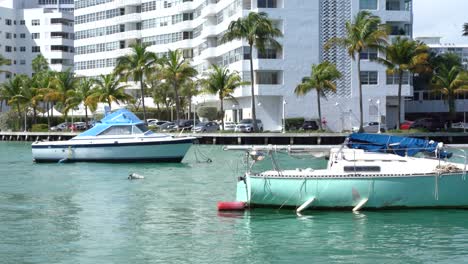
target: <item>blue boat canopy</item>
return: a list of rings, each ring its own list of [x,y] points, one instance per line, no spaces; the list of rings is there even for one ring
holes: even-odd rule
[[[116,111],[105,116],[102,120],[97,122],[93,127],[77,136],[77,137],[88,136],[94,136],[98,135],[102,132],[110,127],[115,126],[131,126],[144,125],[144,122],[138,118],[135,114],[126,109],[120,109]]]
[[[425,153],[431,153],[440,158],[450,158],[453,154],[438,148],[439,143],[431,140],[426,140],[415,138],[396,136],[376,134],[358,133],[353,133],[348,138],[347,147],[354,149],[361,149],[372,152],[394,153],[400,156],[413,156],[420,152]]]

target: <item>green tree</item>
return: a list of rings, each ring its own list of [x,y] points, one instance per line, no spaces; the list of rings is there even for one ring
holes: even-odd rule
[[[70,69],[69,69],[64,72],[56,72],[54,76],[50,81],[51,82],[49,86],[49,92],[48,96],[53,99],[51,101],[57,102],[57,106],[63,111],[64,115],[67,116],[68,112],[63,110],[67,109],[68,105],[67,104],[67,100],[72,94],[78,85],[78,80]]]
[[[0,56],[0,68],[3,66],[8,65],[12,64],[11,63],[11,61],[5,58],[1,55]],[[2,99],[0,99],[0,112],[2,112],[2,109],[4,100]],[[7,73],[10,72],[6,70],[2,70],[0,69],[0,74],[3,73]]]
[[[145,98],[144,79],[150,71],[154,71],[154,66],[158,63],[158,58],[155,53],[147,51],[147,46],[139,43],[131,45],[132,53],[128,55],[117,58],[117,65],[116,70],[124,75],[124,79],[126,82],[130,78],[134,81],[140,83],[141,103],[142,101],[144,123],[146,120],[146,111],[144,99]]]
[[[465,23],[463,26],[463,36],[468,36],[468,23]]]
[[[33,75],[33,86],[38,90],[37,96],[39,100],[45,103],[45,109],[47,112],[47,118],[49,129],[51,125],[50,114],[53,111],[49,111],[52,107],[53,100],[55,95],[54,90],[52,87],[52,80],[56,74],[54,72],[47,70],[48,71],[39,72]]]
[[[93,88],[94,80],[89,78],[80,78],[77,85],[75,89],[70,92],[66,104],[67,106],[65,110],[67,112],[71,109],[76,107],[83,103],[85,110],[85,121],[88,125],[88,107],[91,111],[95,111],[97,106],[96,102],[87,98],[91,97],[94,92]]]
[[[423,43],[405,38],[397,37],[393,42],[393,43],[385,47],[386,58],[380,57],[376,60],[387,67],[387,73],[397,76],[398,80],[398,109],[397,128],[399,128],[401,121],[400,117],[401,113],[401,95],[403,80],[403,75],[406,73],[419,73],[430,72],[431,68],[429,64],[429,47]]]
[[[349,21],[345,23],[346,32],[346,36],[342,38],[336,37],[329,40],[325,45],[325,49],[329,49],[333,46],[340,46],[346,48],[349,56],[354,60],[357,61],[357,65],[359,94],[360,122],[359,132],[363,132],[363,101],[362,86],[360,74],[361,70],[360,57],[361,52],[369,48],[381,50],[386,46],[387,42],[388,30],[386,26],[381,24],[381,19],[377,16],[372,15],[369,11],[360,11],[355,17],[353,22]]]
[[[260,53],[265,52],[266,47],[272,47],[278,50],[282,48],[280,43],[275,39],[283,36],[281,31],[275,27],[273,21],[269,19],[267,14],[263,12],[255,13],[257,12],[251,12],[248,16],[231,22],[227,31],[222,38],[223,42],[235,40],[246,40],[250,48],[250,54],[249,58],[250,64],[251,86],[251,106],[254,131],[258,131],[258,127],[256,121],[255,95],[254,88],[254,84],[253,55],[253,47],[257,48]]]
[[[9,106],[16,107],[16,111],[20,117],[21,115],[21,105],[23,101],[21,97],[24,81],[27,76],[22,75],[18,75],[13,78],[9,80],[2,84],[0,92],[0,98],[6,101]],[[18,118],[18,128],[21,127],[21,120],[22,119]]]
[[[129,85],[122,85],[122,77],[114,73],[106,75],[102,75],[95,81],[95,85],[94,92],[87,99],[87,104],[92,105],[96,104],[100,102],[109,104],[108,105],[110,109],[113,102],[119,104],[122,102],[126,102],[130,101],[133,97],[125,92],[125,88]]]
[[[319,119],[319,124],[320,130],[323,130],[321,122],[322,118],[321,113],[321,102],[320,98],[326,96],[325,92],[329,91],[336,92],[336,85],[335,81],[341,77],[341,73],[337,69],[335,65],[329,62],[325,61],[317,65],[311,65],[311,75],[303,78],[302,83],[298,85],[295,89],[295,94],[299,96],[303,96],[315,89],[317,96],[317,103]]]
[[[455,102],[457,94],[468,93],[468,72],[464,71],[461,67],[457,66],[447,67],[443,65],[435,70],[432,81],[432,86],[435,92],[441,94],[448,103],[449,109],[449,127],[451,127],[453,121],[456,115],[456,106]]]
[[[47,59],[41,54],[39,54],[33,59],[32,64],[32,68],[33,72],[37,74],[37,73],[44,72],[49,70],[49,65]]]
[[[217,94],[220,101],[220,110],[222,117],[222,130],[224,130],[224,99],[231,98],[235,100],[232,95],[235,89],[244,85],[250,84],[247,82],[242,82],[240,75],[236,72],[230,72],[230,70],[224,67],[213,65],[211,70],[206,78],[201,80],[201,84],[205,92],[211,94]]]
[[[180,120],[179,116],[181,107],[180,106],[180,89],[183,84],[189,79],[194,77],[198,74],[196,70],[191,66],[188,60],[184,59],[180,50],[169,50],[168,56],[159,61],[162,67],[161,72],[162,79],[164,79],[171,87],[174,93],[176,106],[176,119]]]

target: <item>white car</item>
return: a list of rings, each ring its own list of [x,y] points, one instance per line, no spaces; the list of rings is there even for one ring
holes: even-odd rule
[[[379,130],[379,122],[367,122],[369,123],[364,123],[363,128],[365,133],[377,133]],[[380,127],[380,132],[384,132],[387,130],[385,124],[381,124]],[[353,132],[357,132],[359,131],[359,127],[353,127]]]
[[[236,126],[236,123],[229,121],[227,122],[225,122],[224,125],[224,131],[234,131]]]

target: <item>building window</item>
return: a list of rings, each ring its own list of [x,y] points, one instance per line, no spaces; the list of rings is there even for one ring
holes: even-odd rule
[[[26,52],[26,47],[25,46],[21,46],[20,48],[20,52]]]
[[[32,48],[32,52],[35,53],[39,53],[40,51],[40,46],[33,46]]]
[[[373,48],[369,48],[364,50],[360,53],[360,59],[363,60],[373,60],[377,59],[378,53],[377,49]]]
[[[12,33],[6,32],[6,39],[12,39]]]
[[[387,73],[386,78],[386,84],[389,85],[398,85],[399,83],[399,78],[398,74],[391,74]],[[410,80],[410,75],[408,72],[404,72],[402,78],[402,84],[406,85],[411,83]]]
[[[277,8],[277,1],[275,0],[258,0],[257,5],[258,8]]]
[[[25,33],[21,33],[20,36],[20,38],[25,39],[26,38],[26,34]]]
[[[20,65],[25,65],[26,64],[26,60],[20,60]]]
[[[31,21],[32,26],[36,26],[40,25],[40,20],[39,19],[35,19]]]
[[[40,33],[33,33],[31,34],[32,38],[33,39],[39,39],[40,37]]]
[[[280,76],[281,72],[274,71],[257,71],[256,74],[256,84],[266,84],[273,85],[280,84]]]
[[[360,76],[362,85],[377,85],[378,83],[378,72],[376,71],[361,71]]]
[[[6,19],[5,22],[6,25],[12,25],[12,20],[10,19]]]
[[[5,52],[12,52],[12,47],[10,46],[5,46]]]
[[[360,0],[359,5],[360,9],[363,10],[377,10],[377,8],[378,0]]]
[[[20,20],[20,25],[25,25],[25,20]]]
[[[276,49],[265,49],[262,53],[259,49],[258,54],[258,59],[277,59],[277,53]]]

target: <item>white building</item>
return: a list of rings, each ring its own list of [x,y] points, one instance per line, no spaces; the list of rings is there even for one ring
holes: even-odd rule
[[[283,101],[287,102],[285,117],[318,118],[315,94],[311,93],[304,97],[296,97],[294,90],[303,77],[309,75],[311,64],[326,60],[337,63],[344,76],[339,83],[339,91],[323,102],[323,112],[330,129],[338,131],[358,124],[358,92],[355,65],[343,49],[322,50],[323,44],[332,37],[343,36],[345,22],[351,20],[360,9],[369,9],[391,25],[394,35],[405,35],[411,37],[412,19],[411,0],[206,0],[101,0],[75,0],[75,71],[78,75],[91,76],[110,73],[115,65],[116,58],[129,52],[129,45],[137,41],[151,45],[149,50],[162,54],[171,49],[183,49],[185,57],[190,57],[194,66],[201,72],[207,70],[210,65],[215,63],[224,65],[241,73],[245,80],[250,80],[247,42],[238,41],[222,44],[219,40],[231,21],[246,16],[250,12],[266,12],[285,35],[279,40],[283,46],[282,50],[269,50],[263,55],[254,50],[255,94],[257,101],[257,118],[262,120],[265,130],[281,130]],[[380,113],[390,125],[396,122],[395,98],[398,92],[393,78],[387,78],[384,67],[364,59],[362,65],[364,85],[365,121],[374,121]],[[235,91],[236,103],[226,102],[226,120],[236,121],[251,116],[250,102],[251,98],[250,87],[246,86]],[[214,96],[204,96],[198,100],[205,102],[217,100]],[[404,96],[411,96],[409,83],[404,88]],[[374,51],[368,51],[367,58],[377,55]],[[378,99],[380,103],[379,111],[374,111]]]
[[[414,93],[412,98],[406,102],[406,110],[407,118],[411,120],[420,117],[431,115],[435,117],[445,117],[449,110],[448,103],[444,101],[440,94],[433,93],[425,82],[417,83],[415,81]],[[441,43],[441,37],[418,37],[417,39],[427,44],[432,52],[436,54],[451,53],[457,54],[460,57],[462,66],[468,71],[468,38],[466,43],[462,44],[448,43]],[[459,94],[457,99],[455,102],[458,115],[457,119],[459,120],[466,119],[465,111],[468,112],[468,96],[463,94]]]
[[[37,55],[41,54],[48,60],[51,69],[58,71],[62,71],[73,66],[73,1],[71,0],[52,0],[0,0],[0,54],[11,61],[11,65],[2,67],[3,70],[7,70],[12,73],[0,74],[0,83],[2,83],[5,79],[17,74],[26,74],[31,76],[32,72],[32,61]]]

